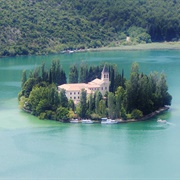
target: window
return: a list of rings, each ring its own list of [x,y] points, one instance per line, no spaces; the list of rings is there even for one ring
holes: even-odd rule
[[[103,90],[103,87],[101,87],[101,90]]]
[[[107,90],[107,87],[105,87],[105,90]]]
[[[72,97],[69,98],[72,99]]]
[[[76,94],[76,92],[73,93]]]
[[[70,92],[70,95],[72,95],[72,92]]]
[[[76,97],[73,98],[76,99]]]
[[[78,94],[80,94],[79,91]]]
[[[79,100],[79,95],[78,98]]]

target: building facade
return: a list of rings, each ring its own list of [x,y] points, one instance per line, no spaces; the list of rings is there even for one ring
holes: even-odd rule
[[[108,91],[109,93],[109,87],[110,83],[109,78],[109,72],[105,65],[101,73],[101,79],[99,79],[97,78],[90,82],[86,83],[79,83],[69,84],[65,84],[58,86],[58,91],[60,92],[63,88],[66,92],[66,95],[68,99],[72,99],[76,104],[80,101],[80,97],[82,89],[85,89],[88,95],[95,92],[96,91],[100,91],[102,94],[103,95]]]

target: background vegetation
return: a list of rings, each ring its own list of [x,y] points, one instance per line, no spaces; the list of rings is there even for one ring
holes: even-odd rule
[[[154,42],[167,41],[177,41],[180,37],[180,0],[120,0],[47,0],[18,0],[14,1],[10,0],[2,0],[0,4],[0,56],[9,56],[20,55],[53,53],[68,49],[85,48],[107,46],[107,45],[114,46],[130,44]],[[132,37],[130,42],[126,42],[126,37],[128,36]]]

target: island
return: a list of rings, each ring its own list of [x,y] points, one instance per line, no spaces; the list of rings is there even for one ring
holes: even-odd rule
[[[122,122],[133,122],[137,120],[144,120],[168,109],[171,104],[172,96],[168,93],[168,89],[165,73],[152,72],[148,75],[140,72],[138,63],[133,63],[131,68],[129,80],[125,78],[123,69],[119,72],[117,65],[113,64],[104,63],[98,66],[89,66],[85,63],[82,63],[79,68],[75,64],[70,67],[68,78],[68,84],[67,82],[66,73],[62,68],[59,60],[53,60],[50,68],[47,70],[44,63],[39,67],[28,73],[24,70],[22,74],[22,88],[18,95],[19,105],[21,109],[41,119],[47,119],[65,122],[70,122],[71,119],[89,119],[99,121],[105,117],[118,120]]]

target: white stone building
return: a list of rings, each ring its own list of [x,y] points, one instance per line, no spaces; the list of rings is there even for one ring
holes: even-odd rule
[[[80,100],[81,90],[84,89],[86,90],[87,94],[88,95],[95,92],[96,91],[100,91],[103,96],[106,92],[107,90],[109,93],[109,87],[110,83],[109,78],[109,73],[108,69],[104,66],[104,67],[101,73],[101,79],[99,79],[97,78],[92,81],[88,83],[83,83],[69,84],[65,84],[58,86],[58,90],[60,93],[61,89],[64,89],[66,91],[66,95],[68,99],[72,99],[75,103],[78,103]]]

